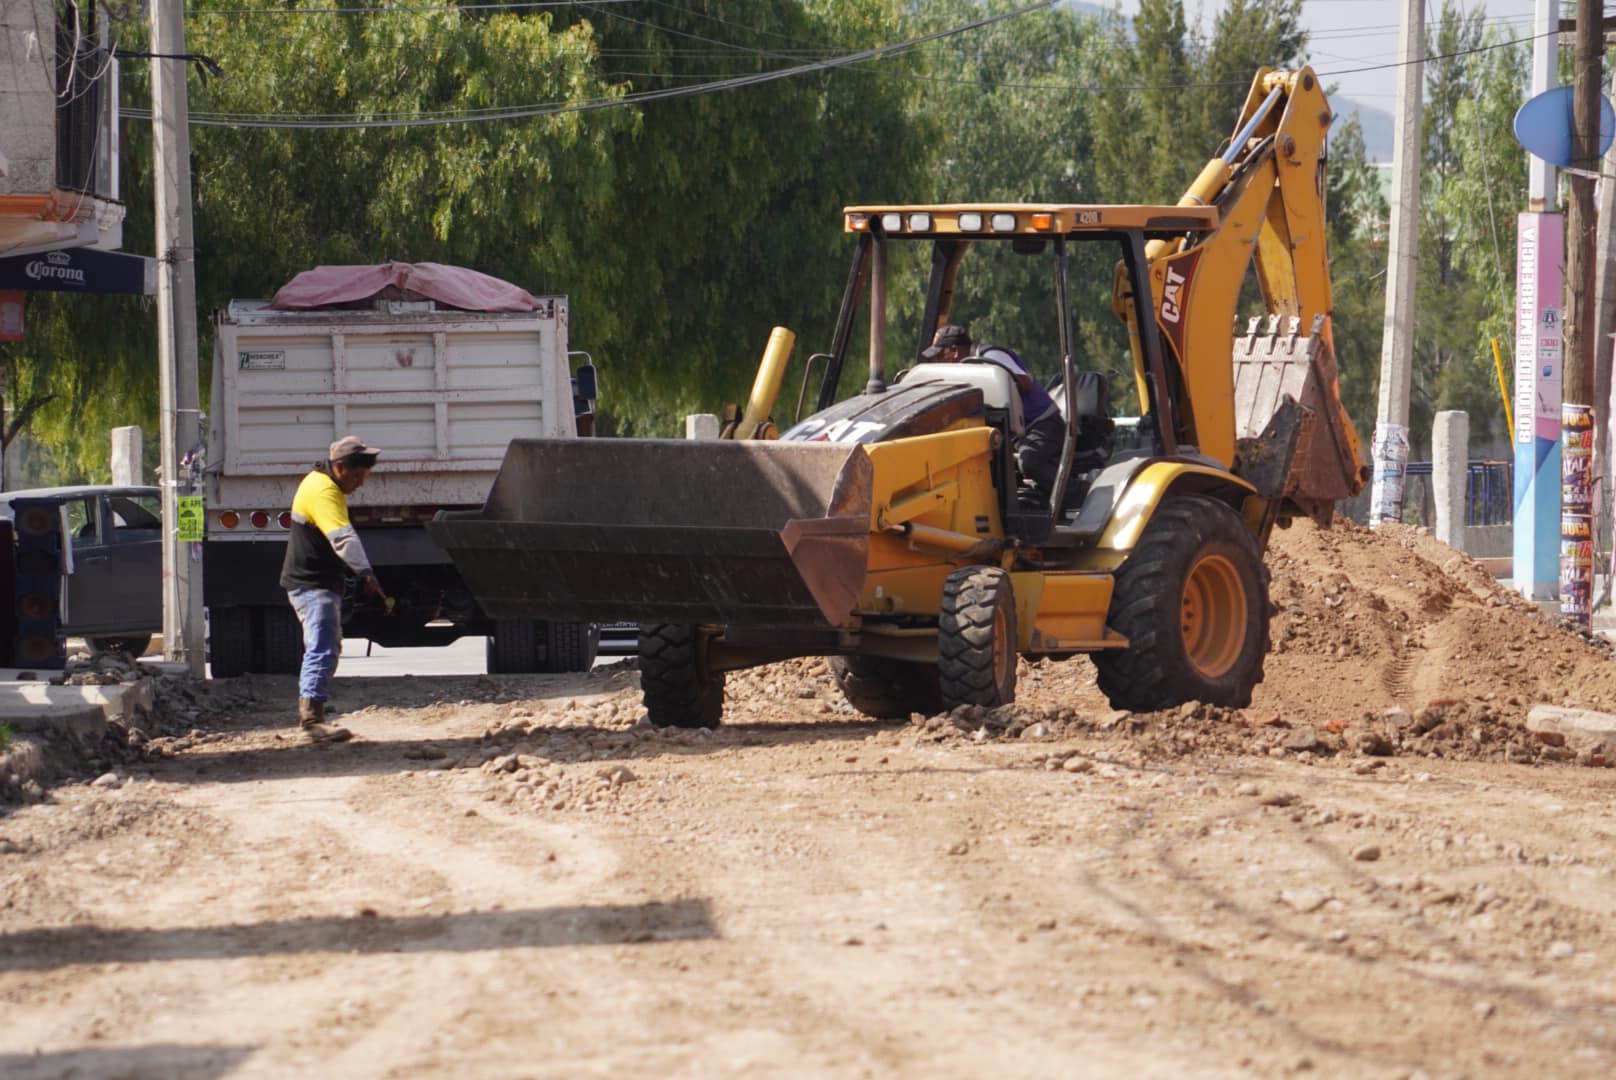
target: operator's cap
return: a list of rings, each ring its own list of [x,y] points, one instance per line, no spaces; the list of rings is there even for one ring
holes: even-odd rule
[[[366,467],[374,465],[377,456],[381,452],[379,448],[368,446],[358,436],[348,435],[333,442],[329,447],[328,460],[335,462],[356,459],[352,463]]]
[[[950,324],[940,327],[936,332],[932,345],[922,351],[920,355],[922,360],[933,360],[939,357],[945,347],[959,346],[969,350],[972,342],[968,328],[963,324]]]

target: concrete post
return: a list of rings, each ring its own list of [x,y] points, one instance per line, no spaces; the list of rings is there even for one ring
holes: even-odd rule
[[[1415,321],[1415,295],[1422,156],[1424,0],[1404,0],[1400,28],[1398,112],[1395,120],[1386,303],[1376,427],[1371,445],[1373,468],[1369,524],[1403,519],[1404,477],[1409,450],[1408,430]]]
[[[716,414],[704,413],[687,415],[685,422],[685,438],[690,439],[718,439],[720,428],[719,418]]]
[[[1437,412],[1434,418],[1432,432],[1433,448],[1432,471],[1433,499],[1435,510],[1435,536],[1457,550],[1465,550],[1467,520],[1466,511],[1468,468],[1468,415],[1465,411],[1450,410]]]
[[[201,544],[178,540],[178,498],[198,496],[201,444],[187,86],[189,64],[179,56],[185,52],[184,0],[153,0],[150,9],[150,50],[159,57],[151,60],[156,253],[161,265],[158,290],[158,324],[163,551],[164,646],[166,660],[187,662],[194,677],[204,675]]]
[[[111,481],[114,485],[127,486],[138,486],[144,484],[142,429],[137,426],[125,426],[111,429]]]

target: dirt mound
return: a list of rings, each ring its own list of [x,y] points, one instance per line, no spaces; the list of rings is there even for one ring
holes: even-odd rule
[[[1412,526],[1390,526],[1372,531],[1344,521],[1327,530],[1305,523],[1274,534],[1269,554],[1275,610],[1267,678],[1254,697],[1253,706],[1312,721],[1346,720],[1399,705],[1409,709],[1452,699],[1485,701],[1507,719],[1520,720],[1530,704],[1544,702],[1595,707],[1616,701],[1616,667],[1604,642],[1554,624],[1529,602],[1501,586],[1474,561]]]
[[[934,741],[1099,737],[1133,759],[1157,759],[1206,752],[1382,756],[1405,754],[1445,758],[1530,762],[1578,760],[1562,746],[1547,745],[1523,729],[1529,706],[1542,702],[1598,708],[1616,706],[1616,664],[1604,640],[1574,631],[1543,616],[1534,605],[1499,585],[1477,562],[1414,527],[1390,525],[1373,531],[1344,520],[1327,529],[1307,521],[1274,533],[1268,557],[1274,611],[1265,678],[1245,711],[1190,705],[1163,713],[1138,715],[1113,710],[1098,689],[1089,660],[1021,662],[1017,704],[1000,710],[963,709],[944,717],[916,718],[920,737]],[[821,714],[854,717],[819,660],[800,660],[730,675],[726,722],[772,712],[791,699]],[[1583,764],[1604,763],[1585,754]]]

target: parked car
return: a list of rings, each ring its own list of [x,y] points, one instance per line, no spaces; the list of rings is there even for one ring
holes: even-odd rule
[[[139,657],[162,627],[162,562],[160,489],[142,486],[86,485],[0,492],[0,518],[12,520],[14,499],[50,500],[61,506],[65,583],[60,611],[62,634],[83,637],[94,652],[125,651]]]

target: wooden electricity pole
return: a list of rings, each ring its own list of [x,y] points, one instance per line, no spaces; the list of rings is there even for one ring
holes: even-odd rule
[[[1562,379],[1561,436],[1562,472],[1560,591],[1562,615],[1586,627],[1591,623],[1593,578],[1593,519],[1596,338],[1597,214],[1595,204],[1595,178],[1599,171],[1602,89],[1603,15],[1601,0],[1578,0],[1576,9],[1572,130],[1572,167],[1569,171],[1569,204],[1567,220],[1566,293]]]
[[[1594,177],[1601,166],[1599,149],[1603,38],[1601,0],[1577,0],[1574,70],[1573,153],[1567,232],[1567,306],[1562,393],[1563,403],[1587,406],[1594,405],[1594,369],[1596,312],[1595,296],[1597,220]]]

